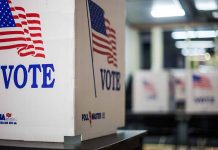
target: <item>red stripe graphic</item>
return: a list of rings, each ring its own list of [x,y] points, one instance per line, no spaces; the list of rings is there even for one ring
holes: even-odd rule
[[[106,49],[110,51],[112,51],[112,49],[110,47],[100,44],[97,42],[93,40],[93,44],[99,47]]]
[[[40,25],[41,24],[40,21],[36,20],[27,20],[28,24],[36,24]]]
[[[109,41],[103,38],[102,38],[96,34],[94,33],[92,33],[92,36],[97,39],[97,40],[102,41],[108,44],[109,46],[110,42]]]
[[[26,44],[18,44],[14,45],[6,46],[2,46],[1,45],[0,50],[5,50],[5,49],[9,50],[7,49],[12,49],[26,46]]]
[[[25,33],[22,31],[1,31],[0,34],[0,36],[4,35],[8,35],[19,34],[23,35]]]
[[[6,42],[19,41],[26,41],[26,39],[21,37],[19,38],[10,38],[0,39],[0,42]]]

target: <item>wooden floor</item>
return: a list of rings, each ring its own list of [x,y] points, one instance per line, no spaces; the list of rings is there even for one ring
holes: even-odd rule
[[[218,150],[218,147],[214,148],[216,147],[209,147],[201,146],[193,147],[189,148],[185,146],[175,147],[174,145],[170,145],[156,144],[146,144],[145,146],[144,144],[143,150]]]

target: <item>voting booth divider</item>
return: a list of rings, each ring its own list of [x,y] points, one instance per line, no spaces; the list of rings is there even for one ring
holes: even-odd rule
[[[215,114],[213,113],[218,113],[218,71],[210,71],[206,73],[202,71],[190,71],[188,75],[187,93],[186,104],[186,110],[185,108],[186,113],[207,113],[211,114],[209,113]]]
[[[176,102],[174,103],[181,102],[185,103],[187,94],[185,93],[187,93],[187,89],[185,88],[187,88],[188,76],[189,71],[188,71],[184,69],[172,69],[174,70],[170,70],[170,74],[172,78],[172,85],[173,87],[171,92],[173,93],[173,100]]]
[[[110,134],[115,133],[118,127],[124,126],[125,107],[124,94],[125,89],[124,82],[124,47],[125,7],[124,0],[50,0],[1,0],[0,5],[1,10],[0,14],[3,19],[0,22],[0,139],[11,140],[37,141],[50,142],[64,142],[65,137],[81,136],[81,140],[85,140]]]
[[[138,113],[161,113],[165,112],[165,113],[170,111],[172,105],[171,105],[169,89],[170,89],[169,77],[169,73],[165,71],[158,72],[146,71],[140,70],[142,71],[139,71],[134,74],[133,87],[133,96],[132,100],[133,108],[133,112]]]

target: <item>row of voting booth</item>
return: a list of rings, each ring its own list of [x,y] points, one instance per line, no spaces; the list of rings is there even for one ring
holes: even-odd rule
[[[0,139],[9,140],[35,141],[50,142],[64,142],[65,137],[73,138],[78,137],[82,140],[86,140],[111,134],[116,132],[118,127],[124,126],[125,109],[124,58],[125,6],[125,0],[45,0],[41,1],[35,0],[0,0],[0,93]]]
[[[184,111],[187,113],[218,113],[218,71],[211,71],[207,72],[196,70],[193,71],[189,70],[184,70],[180,69],[178,70],[174,70],[157,72],[145,71],[139,71],[134,75],[133,86],[133,96],[132,100],[133,106],[133,112],[138,113],[161,113],[174,112],[176,109],[176,105],[179,101],[184,103]]]

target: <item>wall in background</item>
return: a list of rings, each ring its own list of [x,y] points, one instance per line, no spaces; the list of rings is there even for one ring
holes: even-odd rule
[[[133,71],[139,70],[140,66],[140,41],[139,32],[136,30],[128,26],[126,26],[126,34],[125,54],[126,64],[125,62],[126,76],[126,83],[128,80],[130,75],[131,75],[135,72]]]

